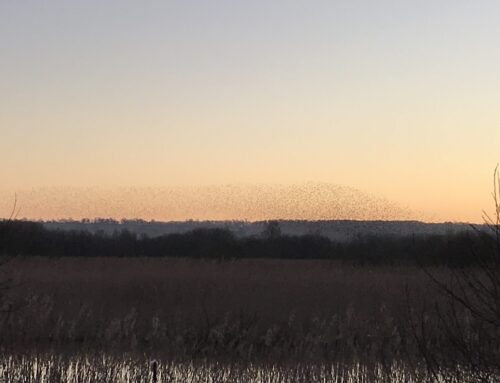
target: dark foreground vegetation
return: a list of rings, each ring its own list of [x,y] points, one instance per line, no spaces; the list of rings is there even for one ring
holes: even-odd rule
[[[2,267],[12,285],[5,301],[9,313],[2,315],[0,347],[6,360],[0,362],[33,375],[32,363],[56,377],[52,381],[96,381],[96,376],[109,377],[100,381],[117,381],[124,368],[131,378],[123,381],[151,381],[150,363],[156,359],[164,376],[177,373],[178,378],[157,380],[166,382],[209,381],[207,376],[228,378],[214,381],[251,381],[290,382],[294,381],[397,382],[444,381],[444,371],[450,369],[455,382],[478,381],[496,381],[498,371],[492,368],[485,356],[498,361],[500,356],[499,340],[463,307],[455,307],[455,321],[472,341],[465,344],[476,347],[470,355],[456,345],[457,338],[447,336],[445,331],[454,331],[454,326],[447,327],[436,306],[449,313],[447,295],[429,281],[428,273],[444,281],[454,276],[448,267],[438,267],[424,270],[412,266],[356,267],[325,260],[241,260],[226,262],[199,259],[124,257],[15,257]],[[471,355],[479,358],[477,370],[467,368],[458,381],[452,363],[463,362]],[[58,380],[57,376],[66,376],[79,365],[80,380]],[[425,361],[442,359],[443,370]],[[488,380],[476,380],[476,373],[485,375]],[[133,380],[134,373],[143,378]]]
[[[119,356],[92,354],[83,355],[23,355],[0,359],[0,373],[6,382],[40,383],[45,382],[55,383],[64,382],[72,383],[91,382],[110,382],[157,383],[161,382],[176,383],[207,383],[216,382],[253,383],[323,383],[327,382],[358,383],[419,383],[431,381],[454,383],[461,383],[466,381],[458,378],[449,379],[441,373],[434,378],[424,370],[409,369],[407,365],[396,363],[387,368],[381,365],[347,364],[338,363],[328,364],[317,364],[305,363],[287,364],[225,363],[202,361],[185,363],[152,360],[142,356],[123,355]]]
[[[221,260],[266,258],[301,259],[324,259],[356,264],[403,264],[462,266],[472,265],[479,255],[491,251],[489,242],[484,240],[489,236],[481,231],[473,231],[444,235],[384,237],[376,236],[361,237],[354,241],[346,242],[337,242],[318,235],[288,236],[280,234],[278,222],[270,222],[260,236],[247,237],[243,238],[235,236],[231,231],[219,228],[211,229],[197,229],[183,234],[169,234],[151,238],[126,231],[115,232],[114,234],[94,233],[82,231],[49,230],[40,223],[25,221],[2,221],[0,225],[0,254],[5,255],[66,257],[64,256],[149,257],[157,257],[161,256],[176,257],[204,258]]]

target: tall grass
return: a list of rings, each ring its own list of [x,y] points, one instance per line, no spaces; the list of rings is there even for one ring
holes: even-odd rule
[[[31,383],[90,383],[94,382],[107,383],[156,383],[160,382],[175,383],[239,382],[244,383],[295,383],[299,382],[316,383],[332,382],[339,383],[422,383],[426,382],[445,383],[462,383],[464,380],[448,379],[443,375],[433,376],[423,369],[409,369],[407,365],[395,362],[389,366],[378,365],[366,365],[357,363],[347,364],[300,364],[290,365],[268,364],[224,364],[213,362],[194,362],[184,363],[151,361],[145,358],[116,357],[105,355],[79,355],[75,357],[58,355],[31,355],[27,356],[11,356],[0,358],[0,377],[8,382]],[[494,383],[491,378],[484,381]]]
[[[420,313],[425,304],[439,304],[441,299],[423,271],[413,267],[370,267],[357,268],[327,261],[281,260],[244,260],[229,262],[159,258],[15,258],[6,266],[14,287],[12,299],[18,309],[1,317],[0,332],[1,363],[5,372],[12,373],[7,381],[35,382],[44,374],[49,381],[147,381],[150,361],[156,358],[161,381],[254,381],[415,382],[429,379],[408,317],[409,311]],[[436,331],[428,341],[438,349],[450,349],[445,339]],[[405,293],[407,286],[420,300],[411,300],[411,311]],[[437,267],[433,272],[446,277],[449,270]],[[437,317],[427,317],[427,323],[439,322]]]

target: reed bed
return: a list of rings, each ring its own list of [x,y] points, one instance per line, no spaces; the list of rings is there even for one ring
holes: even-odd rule
[[[426,279],[418,270],[396,268],[354,269],[322,261],[255,260],[223,263],[164,259],[98,258],[48,259],[27,258],[15,260],[8,265],[14,281],[13,296],[18,308],[0,321],[0,346],[7,350],[79,349],[149,353],[178,358],[226,358],[242,360],[327,360],[344,359],[402,358],[408,350],[406,336],[401,325],[405,320],[405,285],[410,284],[414,290],[428,291]]]
[[[493,371],[484,379],[472,375],[482,371],[456,373],[461,370],[455,365],[450,375],[444,370],[426,372],[419,348],[417,331],[408,323],[425,324],[428,345],[449,355],[452,361],[455,350],[440,330],[437,318],[421,310],[426,305],[438,305],[441,299],[423,271],[413,267],[369,267],[355,268],[328,261],[280,260],[246,260],[222,262],[160,258],[29,258],[13,258],[2,270],[10,279],[11,288],[4,299],[9,309],[0,316],[0,382],[314,382],[435,382],[500,381],[499,374]],[[434,269],[436,275],[446,275],[447,269]],[[152,370],[152,359],[159,361]],[[414,298],[408,300],[407,290]]]
[[[465,380],[451,379],[444,375],[432,376],[424,368],[416,369],[400,362],[393,362],[389,367],[380,364],[366,365],[360,363],[342,364],[296,364],[292,365],[266,364],[230,364],[203,362],[194,363],[164,362],[152,361],[145,358],[121,357],[119,358],[107,355],[83,355],[71,357],[60,355],[26,355],[24,356],[4,356],[0,358],[0,378],[7,382],[32,383],[91,383],[95,382],[108,383],[187,383],[229,382],[250,383],[295,383],[299,382],[318,383],[332,382],[337,383],[421,383],[425,382],[440,383],[461,383]],[[493,383],[493,379],[485,381]]]

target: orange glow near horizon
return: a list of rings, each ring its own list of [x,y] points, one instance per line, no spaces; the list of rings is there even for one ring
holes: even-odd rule
[[[438,206],[433,210],[428,209],[433,205],[429,202],[424,202],[422,207],[429,210],[417,209],[390,201],[382,197],[367,194],[354,189],[328,184],[307,183],[298,185],[239,185],[157,188],[116,188],[112,189],[94,188],[40,188],[16,192],[18,219],[49,220],[110,218],[117,219],[139,219],[159,221],[207,220],[211,221],[232,220],[256,221],[274,219],[307,220],[417,220],[427,222],[461,222],[482,223],[481,210],[472,211],[472,207],[477,207],[477,202],[469,206],[457,206],[461,201],[450,198],[448,206]],[[12,192],[0,191],[0,217],[8,217],[12,210],[14,200]]]
[[[99,217],[161,219],[355,218],[408,217],[428,221],[458,221],[481,222],[482,209],[490,209],[491,175],[499,158],[500,128],[500,2],[491,0],[476,2],[456,0],[406,2],[361,0],[318,1],[313,4],[301,0],[236,2],[224,0],[215,4],[199,0],[138,2],[90,0],[71,4],[64,2],[0,2],[0,179],[0,217],[9,213],[14,193],[19,193],[22,216],[33,218]],[[293,191],[305,185],[339,185],[379,201],[361,214],[351,207],[359,200],[340,199],[322,189],[322,195]],[[151,191],[141,197],[126,190],[176,190],[184,189],[192,200],[164,200]],[[214,203],[209,188],[224,190],[232,204]],[[229,185],[247,185],[245,191],[231,192]],[[290,206],[279,205],[289,198]]]

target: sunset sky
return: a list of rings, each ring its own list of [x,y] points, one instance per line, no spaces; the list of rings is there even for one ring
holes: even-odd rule
[[[65,216],[64,204],[50,207],[53,202],[89,191],[83,210],[92,204],[91,215],[105,215],[107,202],[95,188],[103,188],[114,200],[122,194],[121,206],[152,203],[147,210],[116,210],[114,216],[126,216],[138,211],[145,218],[163,218],[153,213],[163,201],[126,200],[131,193],[119,193],[126,188],[167,188],[205,186],[248,185],[341,185],[411,210],[414,218],[435,221],[481,221],[481,210],[490,208],[493,169],[500,160],[500,0],[382,0],[302,1],[292,0],[212,1],[46,0],[0,1],[0,216],[8,215],[14,192],[24,197],[26,217],[49,218]],[[177,217],[188,219],[197,213],[191,211]],[[262,190],[263,186],[250,186],[245,192]],[[47,197],[47,187],[56,194],[70,194]],[[313,214],[301,218],[325,218]]]

